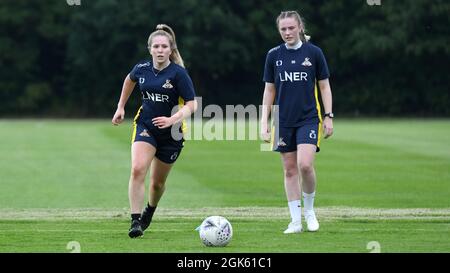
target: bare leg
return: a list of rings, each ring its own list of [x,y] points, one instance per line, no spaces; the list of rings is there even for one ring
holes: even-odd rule
[[[154,158],[152,165],[151,176],[151,180],[149,188],[149,203],[151,207],[156,207],[160,200],[165,190],[165,183],[169,173],[173,165],[174,164],[168,164],[161,161],[157,158]]]
[[[314,193],[316,186],[316,176],[313,163],[314,163],[315,156],[316,150],[316,146],[311,144],[298,144],[297,154],[298,166],[302,180],[302,185],[304,193]]]
[[[284,181],[286,194],[288,201],[288,205],[291,217],[291,222],[288,227],[284,232],[286,234],[302,232],[301,217],[301,186],[299,182],[299,176],[297,164],[297,154],[294,150],[294,152],[285,153],[281,153],[282,160],[283,164],[284,174]]]
[[[304,214],[307,225],[307,231],[317,231],[319,228],[319,224],[315,215],[313,207],[314,203],[315,190],[316,186],[316,177],[314,167],[313,165],[316,151],[316,146],[311,144],[300,144],[297,148],[297,153],[298,163],[303,183],[303,199],[305,212]]]
[[[132,160],[131,173],[129,183],[129,195],[130,209],[132,214],[140,214],[141,212],[145,196],[145,179],[147,172],[156,152],[155,147],[145,142],[138,141],[132,144]]]
[[[280,153],[281,155],[284,172],[284,182],[287,199],[289,201],[300,200],[301,196],[301,187],[299,181],[299,176],[297,164],[297,154],[294,150],[294,152]]]

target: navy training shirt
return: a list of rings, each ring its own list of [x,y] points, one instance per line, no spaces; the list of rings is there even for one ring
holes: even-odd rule
[[[300,48],[296,49],[289,49],[283,44],[271,49],[267,54],[264,73],[263,82],[275,83],[276,93],[276,103],[279,107],[279,118],[280,126],[287,127],[298,127],[307,124],[319,123],[319,118],[320,106],[318,101],[317,86],[317,81],[329,78],[329,70],[323,53],[321,49],[309,42],[302,44]]]
[[[151,61],[144,61],[135,65],[129,74],[131,80],[138,83],[142,96],[142,110],[139,116],[152,128],[156,128],[151,121],[155,117],[163,116],[170,117],[172,114],[172,109],[177,106],[181,106],[188,101],[194,100],[195,93],[192,81],[187,72],[183,67],[172,62],[167,67],[160,71],[154,68]]]

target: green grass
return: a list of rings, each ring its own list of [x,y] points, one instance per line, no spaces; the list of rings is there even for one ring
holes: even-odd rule
[[[126,212],[128,207],[127,191],[130,168],[130,122],[114,128],[108,120],[0,120],[0,245],[0,252],[68,252],[65,245],[72,240],[79,241],[84,252],[368,252],[366,246],[369,241],[380,241],[382,252],[450,252],[450,212],[436,218],[428,216],[439,210],[450,211],[450,120],[337,120],[335,122],[335,134],[330,140],[323,140],[315,164],[318,181],[316,204],[317,210],[330,208],[381,209],[432,209],[425,214],[406,218],[382,218],[375,214],[367,218],[341,216],[338,209],[334,218],[322,213],[320,233],[283,236],[282,231],[290,220],[287,212],[280,157],[277,153],[260,152],[260,141],[188,141],[167,182],[166,192],[162,199],[150,232],[141,240],[130,240],[126,235],[128,224],[127,212],[115,216],[104,215],[95,221],[84,215],[74,219],[63,217],[18,217],[23,209],[34,215],[42,209],[67,211],[94,208],[100,211],[118,210]],[[228,215],[235,229],[235,235],[231,244],[224,249],[204,248],[193,230],[208,213],[236,207],[262,207],[279,209],[278,216],[272,219],[261,217],[239,217],[232,213]],[[177,217],[168,217],[165,212],[184,209],[189,211]],[[187,216],[190,212],[196,214],[195,218]],[[216,208],[202,212],[202,208]]]
[[[2,243],[0,247],[0,252],[70,252],[67,246],[70,241],[79,241],[81,252],[106,252],[110,253],[139,252],[176,252],[217,253],[240,252],[279,252],[283,253],[298,252],[349,252],[368,253],[367,244],[372,241],[377,241],[380,245],[380,252],[449,252],[448,235],[449,221],[432,221],[402,220],[378,221],[374,220],[360,221],[354,220],[322,221],[321,231],[316,233],[304,233],[287,236],[282,233],[285,223],[281,221],[240,220],[232,219],[235,234],[228,246],[224,248],[209,248],[202,245],[194,228],[199,224],[197,220],[176,219],[166,220],[158,220],[153,223],[150,231],[146,233],[144,237],[131,241],[123,232],[130,226],[128,220],[76,221],[72,220],[62,221],[0,221],[0,228]]]
[[[287,212],[284,208],[255,207],[251,208],[241,208],[216,209],[162,209],[143,238],[131,240],[124,234],[130,223],[124,210],[41,210],[7,211],[3,210],[4,220],[0,220],[0,252],[70,252],[69,242],[75,241],[79,243],[81,252],[186,252],[190,253],[265,252],[279,252],[283,253],[294,252],[369,252],[368,244],[375,241],[379,244],[381,252],[448,252],[448,244],[450,210],[434,210],[403,209],[387,210],[361,209],[337,207],[330,209],[321,208],[316,211],[321,222],[320,232],[289,235],[283,234]],[[203,215],[210,215],[217,212],[227,216],[233,225],[234,235],[230,244],[225,248],[209,248],[202,245],[195,229],[203,219]]]

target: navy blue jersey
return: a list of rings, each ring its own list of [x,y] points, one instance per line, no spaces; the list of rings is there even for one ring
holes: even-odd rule
[[[172,114],[172,109],[177,106],[181,106],[188,101],[194,100],[195,93],[192,81],[187,72],[184,68],[172,62],[167,67],[160,71],[155,69],[151,61],[137,63],[129,74],[131,80],[139,84],[139,88],[142,94],[142,110],[139,115],[150,127],[154,127],[151,120],[156,117],[163,116],[170,117]]]
[[[318,100],[317,81],[329,78],[329,70],[325,58],[321,49],[309,42],[305,42],[299,49],[289,49],[283,44],[271,49],[268,53],[266,59],[263,81],[275,84],[276,92],[276,103],[279,107],[279,122],[280,126],[289,127],[298,127],[307,124],[318,123],[321,119],[319,118],[320,112],[320,105]]]

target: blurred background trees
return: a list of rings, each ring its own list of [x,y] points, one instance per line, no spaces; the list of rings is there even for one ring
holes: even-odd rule
[[[51,117],[110,117],[114,113],[125,76],[138,61],[150,58],[146,45],[148,36],[159,22],[171,25],[177,36],[178,46],[196,88],[197,95],[203,97],[203,104],[256,104],[261,103],[264,84],[262,80],[263,68],[267,51],[282,42],[275,27],[275,19],[281,10],[297,10],[303,17],[312,41],[323,49],[330,68],[335,112],[342,116],[450,116],[450,98],[448,67],[450,63],[449,26],[450,2],[435,0],[396,1],[382,0],[380,5],[369,6],[365,0],[341,1],[309,0],[304,1],[208,0],[152,1],[80,0],[81,5],[69,6],[65,0],[28,1],[23,0],[1,0],[0,8],[0,117],[40,116]],[[140,102],[140,94],[135,90],[127,106],[128,113],[134,113]]]

